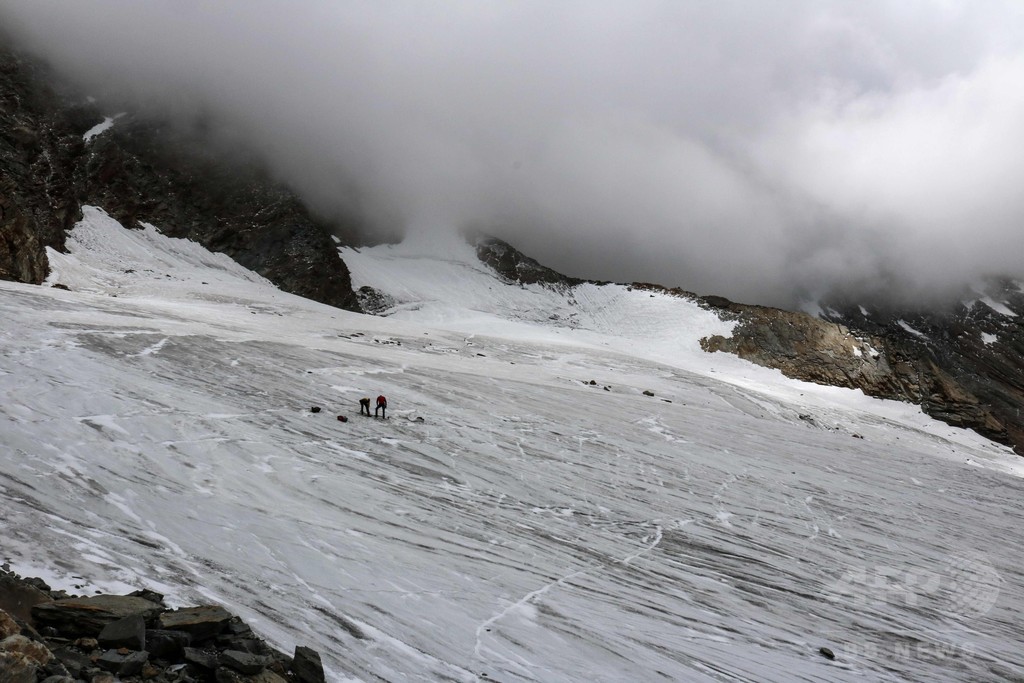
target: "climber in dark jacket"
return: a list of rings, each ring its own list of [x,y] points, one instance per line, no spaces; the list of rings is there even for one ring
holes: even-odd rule
[[[360,408],[360,415],[364,414],[367,416],[371,416],[370,409],[370,397],[364,397],[359,400]]]
[[[386,418],[387,399],[383,395],[379,395],[376,400],[375,416],[379,415],[385,419]]]

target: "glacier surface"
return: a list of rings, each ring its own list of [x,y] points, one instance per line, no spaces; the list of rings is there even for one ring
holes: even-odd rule
[[[52,283],[73,291],[0,282],[0,470],[2,557],[20,572],[78,592],[148,587],[166,594],[171,605],[221,602],[283,650],[302,643],[321,651],[331,681],[724,681],[1003,680],[1024,678],[1019,625],[1024,589],[1019,559],[1024,495],[1021,461],[1006,449],[926,417],[915,406],[869,399],[856,392],[799,383],[730,356],[703,354],[696,342],[706,334],[728,334],[731,326],[686,300],[617,285],[587,286],[569,292],[503,283],[461,245],[341,250],[357,286],[368,283],[398,302],[386,317],[359,316],[288,295],[226,258],[152,229],[126,231],[99,209],[88,207],[62,255],[51,251]],[[389,420],[359,417],[356,401],[382,392],[391,400]]]

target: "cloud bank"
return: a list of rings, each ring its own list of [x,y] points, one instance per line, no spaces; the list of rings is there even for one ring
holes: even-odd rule
[[[457,1],[450,2],[219,0],[8,0],[0,10],[0,22],[22,42],[101,95],[131,96],[171,116],[207,116],[266,159],[276,173],[324,214],[356,210],[381,229],[427,230],[474,225],[501,236],[548,265],[574,275],[603,279],[652,281],[746,301],[786,305],[837,287],[868,296],[888,293],[922,301],[993,273],[1024,274],[1024,119],[1024,7],[1017,2],[900,0],[743,2]]]

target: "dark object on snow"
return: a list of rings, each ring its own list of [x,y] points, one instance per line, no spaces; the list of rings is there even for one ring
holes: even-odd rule
[[[379,395],[376,400],[375,416],[380,416],[386,419],[387,399],[383,395]]]
[[[643,395],[647,396],[652,397],[655,395],[654,392],[652,392],[648,390],[644,390],[643,393]]]
[[[831,660],[835,659],[835,655],[832,650],[826,647],[821,647],[818,652],[825,657]]]
[[[341,422],[347,422],[348,420],[347,416],[341,415],[337,415],[337,420]]]
[[[317,406],[314,406],[310,408],[310,409],[312,413],[317,413],[321,412],[321,408]]]
[[[360,408],[360,415],[364,414],[370,417],[370,403],[371,399],[368,397],[364,397],[359,400]]]

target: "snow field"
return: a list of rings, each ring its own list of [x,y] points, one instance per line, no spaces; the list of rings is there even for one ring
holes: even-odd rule
[[[0,395],[4,557],[22,572],[46,567],[57,585],[148,586],[167,593],[172,604],[220,601],[285,650],[304,643],[321,651],[333,680],[686,681],[1005,680],[1024,675],[1016,625],[1024,596],[1019,560],[1022,482],[1017,458],[978,437],[930,420],[913,407],[795,382],[727,356],[701,354],[695,340],[728,327],[686,301],[619,288],[579,289],[572,300],[542,288],[509,287],[451,248],[444,259],[394,247],[345,254],[357,283],[382,288],[401,302],[391,318],[360,317],[287,295],[221,257],[150,231],[124,231],[98,210],[88,212],[52,276],[74,292],[0,282]],[[390,397],[389,421],[358,416],[357,399],[381,393]],[[833,662],[817,654],[823,645],[837,652]]]

